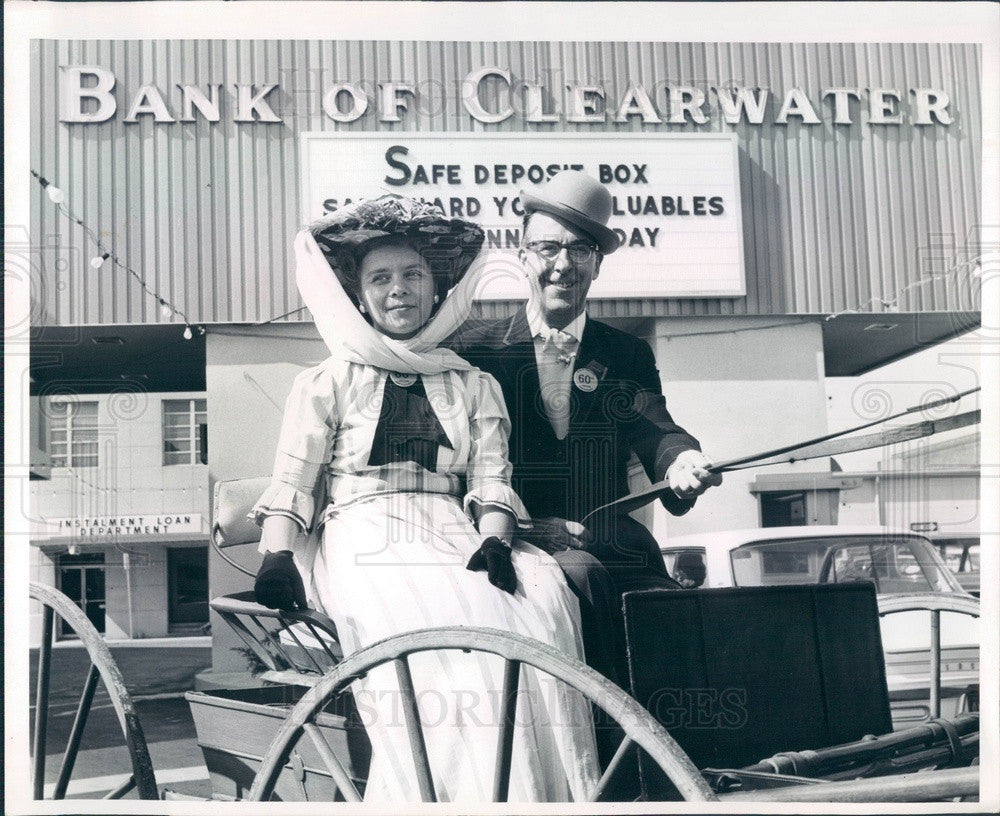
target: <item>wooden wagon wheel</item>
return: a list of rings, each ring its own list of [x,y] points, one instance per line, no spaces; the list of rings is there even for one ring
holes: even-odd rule
[[[656,761],[687,801],[713,801],[717,798],[692,762],[665,729],[634,699],[588,666],[540,642],[498,630],[469,627],[451,627],[428,629],[391,637],[356,652],[322,677],[289,713],[267,751],[247,797],[251,801],[268,800],[293,747],[306,733],[315,745],[341,795],[348,801],[361,801],[361,796],[314,721],[317,715],[333,697],[371,669],[392,663],[400,683],[404,717],[423,801],[434,801],[434,787],[423,737],[407,657],[420,652],[446,649],[492,653],[505,658],[501,699],[504,708],[493,775],[493,801],[507,801],[520,668],[523,663],[563,681],[616,720],[626,735],[594,793],[594,801],[598,800],[631,747],[638,745]]]
[[[91,662],[62,761],[52,798],[64,799],[99,680],[103,680],[123,732],[132,763],[132,775],[120,786],[106,795],[104,799],[118,799],[136,788],[140,799],[158,799],[159,795],[145,738],[134,706],[120,671],[106,643],[86,616],[67,596],[52,587],[32,582],[29,586],[29,596],[43,605],[43,627],[36,688],[32,770],[33,798],[42,800],[44,791],[52,639],[56,614],[69,624],[86,648]]]
[[[912,611],[930,611],[930,664],[929,703],[931,717],[937,718],[941,717],[941,685],[942,679],[940,627],[940,612],[952,612],[978,618],[980,614],[980,601],[970,596],[930,592],[883,596],[878,599],[878,613],[880,617],[890,614]]]

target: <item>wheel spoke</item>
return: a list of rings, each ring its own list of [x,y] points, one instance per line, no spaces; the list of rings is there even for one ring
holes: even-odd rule
[[[502,692],[502,708],[494,777],[493,802],[508,802],[515,719],[520,669],[519,661],[505,659]]]
[[[633,747],[634,743],[630,737],[626,736],[621,742],[607,768],[602,775],[592,796],[591,801],[600,801],[607,790],[619,769],[622,765],[622,762],[629,749]]]
[[[406,657],[393,659],[399,684],[406,728],[414,761],[418,784],[423,802],[436,802],[436,799],[427,752],[419,717],[412,678]]]
[[[134,773],[126,780],[116,788],[103,797],[104,800],[112,800],[121,798],[136,787],[136,781]]]
[[[932,718],[941,718],[941,687],[942,683],[941,670],[941,651],[940,610],[933,608],[930,612],[930,675],[929,706]]]
[[[69,779],[72,773],[78,753],[81,739],[90,711],[99,677],[97,665],[91,664],[78,707],[53,795],[52,799],[62,799],[65,795]]]
[[[348,802],[361,802],[362,798],[349,775],[324,738],[320,729],[313,723],[307,723],[303,725],[303,729],[310,737],[330,773],[337,788]]]
[[[433,780],[408,660],[414,654],[451,650],[488,653],[504,659],[503,716],[497,736],[497,764],[492,782],[498,799],[509,794],[504,765],[512,764],[513,749],[505,750],[514,732],[510,726],[516,712],[518,672],[522,664],[564,683],[614,719],[628,738],[622,743],[598,787],[605,786],[629,767],[621,758],[640,747],[667,775],[688,801],[717,801],[717,796],[672,737],[638,702],[592,669],[548,645],[510,632],[474,627],[441,627],[398,634],[372,644],[342,659],[310,688],[286,716],[266,751],[246,800],[268,801],[285,758],[326,705],[348,691],[354,681],[374,670],[394,669],[422,801],[436,801]],[[346,766],[346,758],[327,763],[333,775]],[[324,747],[316,741],[317,749],[325,755]]]
[[[33,746],[33,795],[35,799],[43,799],[44,786],[46,738],[48,713],[52,640],[53,634],[54,612],[49,606],[43,606],[43,629],[39,655],[36,700],[35,723]]]
[[[33,787],[35,798],[42,799],[44,792],[46,727],[48,718],[51,648],[55,615],[59,616],[80,639],[105,686],[116,715],[129,752],[134,780],[131,785],[137,789],[141,799],[159,799],[159,793],[141,726],[125,681],[104,639],[79,607],[55,588],[33,582],[29,586],[29,598],[41,602],[43,611],[43,637],[39,660],[39,675],[35,702],[36,710],[33,768]],[[79,750],[79,741],[92,705],[93,691],[85,687],[64,756],[58,784],[65,788]],[[94,682],[88,675],[86,686]]]
[[[979,600],[970,596],[930,592],[929,593],[890,595],[879,599],[878,612],[881,619],[891,614],[913,611],[928,611],[930,616],[929,671],[928,707],[931,718],[940,718],[942,694],[941,612],[967,615],[979,619],[981,610]]]
[[[262,763],[261,768],[255,778],[253,786],[262,778],[262,771],[267,770],[267,776],[263,778],[263,783],[259,797],[248,797],[255,801],[270,801],[279,776],[285,765],[289,760],[294,746],[304,731],[301,726],[291,733],[290,737],[281,754],[274,758],[273,764]]]

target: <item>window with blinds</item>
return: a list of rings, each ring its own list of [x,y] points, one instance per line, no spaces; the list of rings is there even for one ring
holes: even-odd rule
[[[207,463],[205,445],[205,429],[207,428],[206,399],[189,399],[185,400],[163,400],[163,465]]]
[[[98,402],[57,401],[53,400],[48,405],[48,442],[51,465],[55,467],[72,467],[76,468],[97,467],[99,463],[98,444]]]

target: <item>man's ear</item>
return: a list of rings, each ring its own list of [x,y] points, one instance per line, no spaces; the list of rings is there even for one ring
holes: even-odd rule
[[[600,272],[601,264],[603,260],[603,254],[597,253],[595,261],[595,266],[594,271],[592,275],[592,280],[596,280],[598,277]]]
[[[526,250],[523,246],[519,246],[518,251],[518,258],[523,270],[526,277],[528,273],[525,265],[527,254]]]

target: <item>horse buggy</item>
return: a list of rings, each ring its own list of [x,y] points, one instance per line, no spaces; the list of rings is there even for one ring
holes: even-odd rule
[[[873,582],[708,587],[677,591],[652,590],[624,595],[630,688],[621,688],[581,662],[528,638],[495,630],[467,627],[427,629],[393,637],[344,656],[332,621],[316,611],[283,612],[258,605],[249,591],[214,599],[212,607],[243,643],[257,669],[254,686],[186,692],[214,799],[221,801],[362,801],[372,753],[363,718],[351,694],[353,682],[387,666],[398,679],[409,753],[423,801],[436,801],[437,793],[410,669],[413,656],[436,650],[488,653],[501,667],[493,766],[480,769],[495,802],[507,802],[522,674],[526,666],[566,684],[590,701],[595,727],[618,746],[603,761],[592,801],[875,802],[977,801],[979,789],[978,684],[969,687],[959,706],[940,717],[942,641],[931,632],[926,678],[933,709],[919,722],[893,720],[880,625],[882,617],[907,609],[929,608],[925,595],[880,605]],[[98,684],[104,682],[131,758],[131,778],[104,798],[190,799],[159,784],[127,684],[104,641],[74,602],[51,587],[32,583],[30,597],[42,605],[44,632],[33,699],[33,797],[65,798]],[[45,784],[51,646],[56,617],[75,630],[91,661],[55,783]],[[213,543],[223,558],[252,576],[230,553],[253,537],[253,531],[225,518],[225,501],[217,506]],[[978,608],[965,603],[963,613],[978,616]]]

